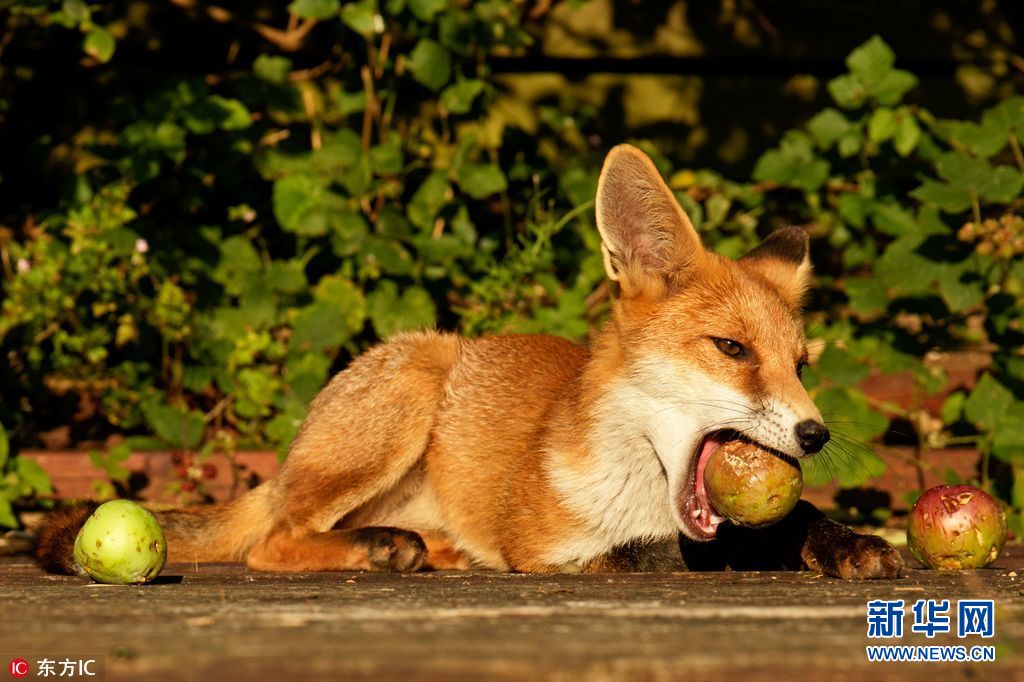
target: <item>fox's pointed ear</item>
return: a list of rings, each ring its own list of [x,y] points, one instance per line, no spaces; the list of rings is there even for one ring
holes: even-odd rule
[[[796,227],[788,227],[779,229],[770,234],[761,244],[742,257],[741,262],[744,266],[758,273],[774,285],[792,309],[797,310],[801,308],[810,283],[811,269],[809,250],[809,236],[804,229]]]
[[[618,283],[623,296],[628,297],[645,292],[652,295],[663,294],[678,276],[703,256],[703,248],[697,233],[649,157],[638,149],[629,145],[619,145],[612,149],[605,161],[598,184],[596,199],[596,223],[601,236],[605,269],[609,278]]]

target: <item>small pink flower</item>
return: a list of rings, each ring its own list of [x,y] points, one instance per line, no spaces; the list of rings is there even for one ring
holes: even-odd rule
[[[149,248],[148,242],[144,239],[139,238],[135,243],[135,251],[143,254],[148,252]]]
[[[25,273],[31,270],[31,266],[28,260],[23,258],[19,258],[16,263],[17,271],[21,273]]]

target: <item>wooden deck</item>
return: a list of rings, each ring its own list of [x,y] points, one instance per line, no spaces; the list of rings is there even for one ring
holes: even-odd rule
[[[598,680],[862,680],[1024,680],[1024,548],[1018,545],[1008,549],[993,569],[948,573],[914,570],[898,581],[844,582],[809,573],[727,573],[556,575],[428,573],[411,575],[347,574],[285,575],[253,573],[238,565],[168,566],[158,584],[136,587],[98,586],[83,578],[44,575],[24,555],[0,559],[0,623],[5,667],[16,656],[35,664],[40,659],[95,658],[101,674],[93,680],[384,680],[509,679]],[[936,636],[910,635],[910,604],[921,598],[951,599],[970,597],[995,599],[995,638]],[[996,663],[869,663],[865,644],[995,644]],[[906,635],[900,640],[867,640],[866,600],[901,599],[907,601]]]

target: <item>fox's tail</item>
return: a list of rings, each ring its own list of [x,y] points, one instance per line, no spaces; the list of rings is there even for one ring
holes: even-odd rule
[[[263,484],[234,500],[217,504],[154,512],[164,532],[168,549],[168,563],[215,562],[229,562],[244,561],[250,549],[270,532],[273,519],[270,497],[273,481]],[[41,567],[53,573],[78,574],[84,572],[74,559],[73,548],[79,530],[99,504],[90,502],[57,510],[49,516],[39,534],[35,556]]]

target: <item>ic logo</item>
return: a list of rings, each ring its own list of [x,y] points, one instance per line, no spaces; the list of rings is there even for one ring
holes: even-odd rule
[[[19,658],[14,658],[9,665],[9,672],[11,677],[16,678],[24,678],[30,673],[30,666],[27,660]]]

